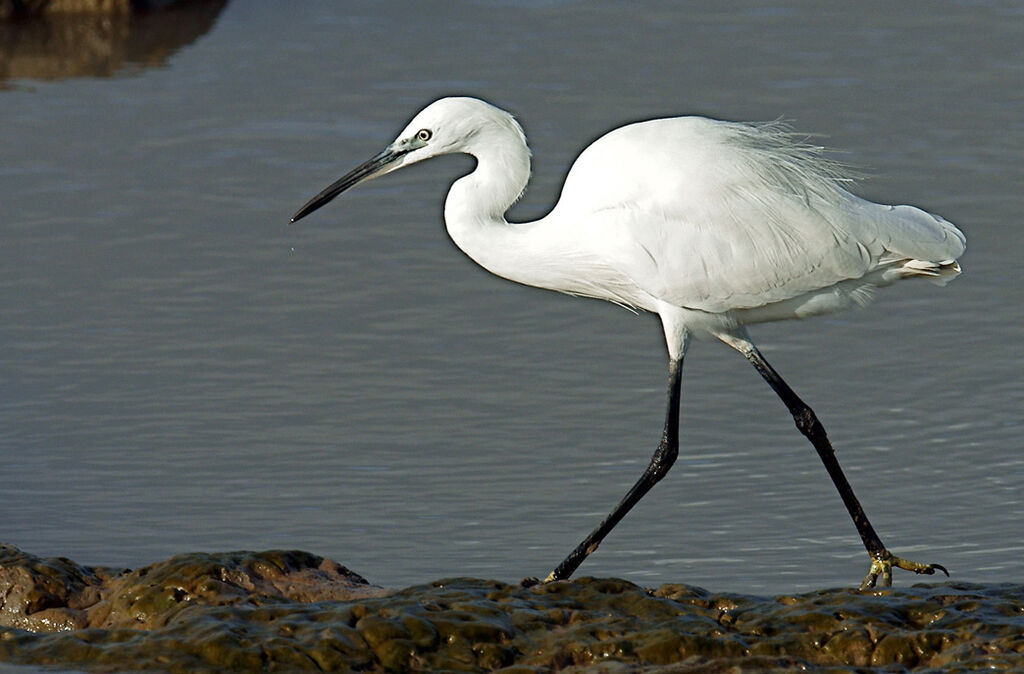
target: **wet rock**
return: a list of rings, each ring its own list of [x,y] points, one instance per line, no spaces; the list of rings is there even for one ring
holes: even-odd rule
[[[131,572],[81,567],[66,559],[42,560],[9,547],[0,549],[0,617],[0,661],[82,669],[184,672],[238,670],[289,671],[500,671],[506,674],[534,672],[736,672],[804,670],[822,672],[877,671],[963,671],[1024,668],[1024,586],[984,586],[950,583],[879,592],[835,590],[772,598],[711,592],[691,586],[667,585],[651,591],[621,580],[584,578],[528,588],[475,579],[448,579],[387,594],[331,561],[301,551],[181,555]]]
[[[0,545],[0,625],[36,632],[53,632],[93,628],[128,628],[149,630],[166,625],[191,606],[219,606],[245,602],[266,603],[280,601],[304,603],[380,596],[388,592],[332,561],[300,551],[243,552],[218,554],[194,553],[175,556],[164,562],[132,570],[80,566],[65,558],[41,559],[10,546]]]
[[[0,545],[0,626],[13,627],[36,632],[48,632],[84,628],[88,624],[83,610],[99,601],[97,587],[116,573],[108,569],[82,567],[65,558],[43,559],[30,555],[10,546]]]

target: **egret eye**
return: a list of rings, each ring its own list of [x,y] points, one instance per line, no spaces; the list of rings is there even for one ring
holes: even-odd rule
[[[420,129],[416,134],[416,138],[421,141],[425,142],[430,140],[432,136],[432,132],[428,129]]]

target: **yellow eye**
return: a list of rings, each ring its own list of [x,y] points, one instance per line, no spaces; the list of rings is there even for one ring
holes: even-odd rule
[[[416,134],[417,139],[424,142],[429,141],[432,136],[432,132],[428,129],[420,129]]]

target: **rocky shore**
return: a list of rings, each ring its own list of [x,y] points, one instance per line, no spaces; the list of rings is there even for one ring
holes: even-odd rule
[[[87,671],[146,670],[172,672],[267,671],[490,671],[517,672],[580,671],[626,672],[867,671],[964,671],[1024,668],[1024,585],[985,586],[952,582],[873,592],[844,589],[770,597],[713,592],[677,583],[649,590],[622,580],[589,578],[528,588],[492,581],[460,577],[394,591],[380,588],[335,562],[302,551],[191,553],[134,570],[81,566],[65,558],[41,559],[11,546],[0,546],[0,662],[59,666]]]

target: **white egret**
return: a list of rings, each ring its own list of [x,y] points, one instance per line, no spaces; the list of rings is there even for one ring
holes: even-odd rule
[[[846,191],[840,168],[822,156],[822,149],[799,141],[780,123],[748,124],[685,116],[634,123],[611,131],[586,148],[570,169],[557,204],[545,218],[529,223],[508,223],[504,214],[523,193],[530,175],[530,154],[522,129],[511,114],[473,97],[439,99],[420,112],[385,150],[326,188],[294,214],[294,223],[356,184],[435,156],[461,152],[477,158],[476,169],[452,184],[443,209],[448,233],[459,248],[492,273],[522,284],[609,301],[660,315],[669,354],[668,404],[663,434],[645,472],[611,513],[544,581],[567,579],[622,518],[670,469],[678,453],[678,420],[682,363],[692,337],[714,337],[737,350],[751,363],[789,409],[800,431],[811,441],[840,494],[867,549],[871,565],[861,587],[890,586],[893,566],[929,576],[944,566],[914,562],[892,555],[873,528],[842,471],[822,424],[757,350],[745,327],[750,324],[825,314],[869,303],[876,289],[906,278],[921,278],[943,285],[961,272],[956,259],[965,251],[965,237],[952,223],[910,205],[888,206],[866,201]]]

